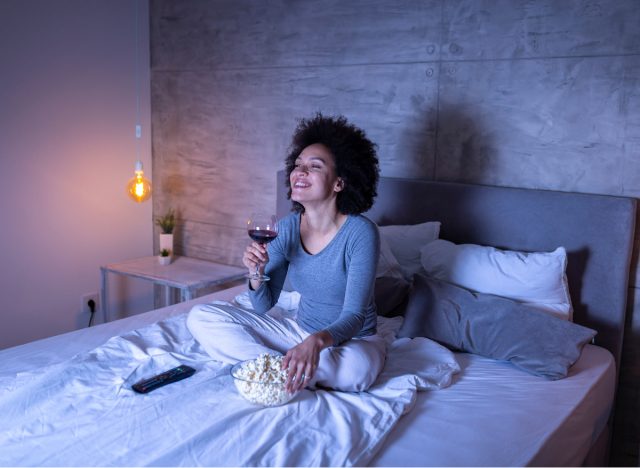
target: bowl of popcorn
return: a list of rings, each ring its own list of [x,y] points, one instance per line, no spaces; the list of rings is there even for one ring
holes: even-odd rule
[[[234,380],[235,385],[238,391],[245,399],[254,404],[270,407],[284,404],[290,401],[296,394],[290,393],[285,389],[285,384],[287,376],[287,370],[282,368],[283,356],[265,353],[260,355],[255,359],[246,360],[236,363],[231,369],[231,374]]]

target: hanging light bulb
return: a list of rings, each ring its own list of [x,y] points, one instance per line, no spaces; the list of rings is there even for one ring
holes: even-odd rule
[[[144,177],[141,161],[137,161],[135,168],[135,176],[127,183],[127,191],[129,196],[135,201],[139,203],[143,202],[150,198],[152,190],[151,182]]]
[[[136,104],[136,123],[135,130],[137,159],[135,167],[135,176],[127,183],[127,192],[130,198],[139,203],[146,201],[151,197],[152,187],[151,182],[145,178],[142,167],[142,163],[140,159],[140,151],[142,127],[140,120],[140,87],[139,64],[139,30],[138,26],[139,20],[139,0],[135,0],[135,60]]]

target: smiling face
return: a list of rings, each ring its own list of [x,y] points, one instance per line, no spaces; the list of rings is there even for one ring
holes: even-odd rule
[[[291,193],[291,199],[301,204],[307,208],[313,204],[330,203],[336,203],[337,194],[342,190],[343,182],[336,174],[334,158],[328,148],[321,144],[313,144],[305,148],[296,159],[294,168],[290,175]]]

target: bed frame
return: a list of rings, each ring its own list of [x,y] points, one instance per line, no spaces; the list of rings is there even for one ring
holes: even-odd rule
[[[610,351],[619,366],[623,335],[636,206],[636,201],[627,198],[401,179],[381,178],[377,202],[367,215],[380,224],[411,224],[432,220],[442,222],[441,237],[457,243],[473,243],[527,251],[550,251],[563,244],[569,254],[568,278],[574,307],[574,320],[599,331],[596,343]],[[109,339],[126,335],[134,341],[139,338],[142,355],[150,356],[166,344],[166,351],[182,353],[181,343],[191,347],[189,339],[181,340],[171,334],[180,328],[167,328],[160,341],[146,341],[138,330],[170,317],[183,315],[196,304],[219,300],[230,301],[247,288],[243,285],[176,305],[1,351],[2,365],[0,376],[10,382],[41,374],[46,382],[57,381],[59,374],[91,362],[102,369],[109,369],[102,360],[91,361],[95,348],[109,349]],[[434,454],[421,450],[425,433],[437,421],[447,426],[453,421],[463,426],[470,408],[475,408],[475,401],[467,399],[464,418],[451,419],[458,407],[466,403],[459,398],[471,389],[481,398],[488,393],[466,385],[475,383],[474,371],[488,363],[495,379],[485,381],[489,392],[515,372],[508,364],[491,361],[480,356],[460,355],[460,360],[468,364],[451,387],[437,392],[418,392],[413,411],[399,419],[369,463],[375,466],[388,466],[398,459],[420,466],[428,464]],[[607,464],[607,449],[611,425],[610,408],[614,396],[615,374],[610,354],[590,345],[589,351],[604,358],[592,375],[599,375],[598,385],[591,388],[580,386],[580,403],[590,403],[579,413],[562,413],[567,416],[554,427],[569,431],[573,447],[566,448],[567,438],[542,437],[525,442],[531,448],[527,464],[548,466],[580,464],[602,466]],[[472,441],[484,427],[477,426],[487,419],[479,418],[466,432],[455,427],[457,437],[449,439],[454,445],[436,455],[446,457],[461,454],[460,460],[473,460],[477,453],[466,454],[456,448],[460,440]],[[572,378],[550,382],[522,373],[539,400],[545,397],[559,385],[571,391]],[[291,207],[284,182],[284,172],[278,174],[277,212],[279,216],[287,215]],[[111,380],[112,386],[98,380],[97,388],[108,396],[125,385]],[[52,400],[45,395],[41,402],[28,400],[28,406],[40,415]],[[529,411],[525,409],[499,428],[508,430],[516,422],[528,421]],[[505,409],[507,415],[522,402],[518,380],[514,390],[517,395]],[[492,450],[500,449],[505,440],[486,430]],[[123,464],[136,464],[134,455],[147,453],[133,450],[121,459]],[[436,430],[425,443],[439,444],[440,433]],[[485,460],[501,460],[500,456],[485,452]],[[62,448],[52,444],[49,448],[60,454]],[[21,384],[30,389],[30,380],[23,380]],[[597,417],[589,411],[598,405]],[[88,449],[87,456],[94,457],[96,452]],[[164,398],[177,398],[169,392]],[[40,445],[47,437],[35,441]],[[589,379],[576,381],[591,383]]]
[[[629,277],[636,215],[636,200],[631,198],[541,190],[512,188],[382,177],[378,189],[378,196],[374,206],[366,215],[380,225],[399,224],[414,224],[427,221],[438,221],[442,223],[440,237],[455,243],[471,243],[521,251],[551,251],[563,245],[568,253],[568,280],[574,312],[574,321],[598,331],[594,343],[609,350],[613,354],[619,371],[623,340]],[[277,214],[281,217],[290,211],[291,204],[287,197],[284,170],[278,173]]]

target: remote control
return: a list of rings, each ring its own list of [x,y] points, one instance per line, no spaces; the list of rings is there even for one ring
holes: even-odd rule
[[[193,368],[186,365],[181,365],[177,367],[152,377],[140,381],[132,385],[133,390],[139,393],[147,393],[168,384],[182,380],[191,376],[197,371]]]

